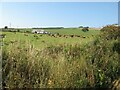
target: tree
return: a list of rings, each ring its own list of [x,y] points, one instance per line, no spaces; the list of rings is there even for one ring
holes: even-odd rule
[[[8,29],[8,26],[5,26],[4,29]]]
[[[78,28],[83,28],[83,26],[79,26]]]
[[[17,28],[17,32],[20,32],[19,28],[18,30]]]
[[[89,27],[85,27],[81,30],[85,32],[88,31],[89,31]]]

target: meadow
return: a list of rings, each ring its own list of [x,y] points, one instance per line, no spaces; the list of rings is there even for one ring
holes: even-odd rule
[[[2,39],[4,40],[4,44],[7,45],[7,44],[11,44],[11,42],[19,41],[20,43],[29,42],[34,47],[39,49],[42,48],[52,45],[67,44],[74,44],[72,45],[79,44],[86,44],[88,42],[93,40],[100,32],[99,30],[91,30],[88,32],[84,32],[80,29],[76,28],[72,29],[70,28],[66,29],[50,29],[44,30],[52,33],[58,33],[62,36],[54,35],[56,36],[49,36],[48,34],[46,35],[42,34],[38,34],[26,33],[22,32],[22,31],[26,29],[21,30],[21,32],[2,32],[2,33],[6,35],[6,38]],[[80,35],[78,36],[70,37],[69,35]],[[29,30],[30,33],[33,30]],[[26,31],[28,31],[27,29]]]
[[[3,81],[3,88],[95,88],[93,89],[100,88],[110,88],[114,90],[115,89],[119,90],[120,86],[120,51],[120,47],[119,49],[120,44],[119,39],[120,41],[120,29],[117,28],[119,27],[113,26],[108,26],[104,27],[100,30],[93,30],[93,29],[86,32],[84,32],[80,29],[76,28],[73,28],[59,30],[47,29],[45,30],[54,33],[54,35],[50,35],[46,34],[45,35],[39,34],[33,34],[29,32],[32,30],[30,30],[26,32],[22,31],[18,32],[3,32],[1,33],[6,35],[5,36],[1,41],[2,41],[2,65],[3,69],[2,73]],[[59,35],[56,34],[57,33],[59,33]]]

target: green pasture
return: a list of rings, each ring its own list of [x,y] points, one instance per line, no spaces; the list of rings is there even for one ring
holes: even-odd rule
[[[82,29],[78,28],[65,28],[61,29],[45,29],[46,31],[56,33],[68,35],[73,34],[73,35],[77,35],[88,36],[95,35],[99,34],[99,30],[89,29],[89,31],[87,32],[83,32]]]
[[[46,34],[47,35],[41,34],[37,34],[27,33],[15,32],[17,33],[13,32],[3,32],[1,33],[6,34],[6,37],[3,39],[4,45],[9,45],[12,43],[10,42],[14,42],[12,44],[15,42],[18,42],[22,44],[22,43],[26,43],[27,42],[29,44],[33,45],[34,48],[38,48],[39,49],[50,46],[51,45],[67,44],[73,44],[71,45],[80,44],[86,44],[88,42],[93,40],[96,36],[97,35],[98,35],[100,31],[96,30],[91,30],[87,32],[84,32],[79,29],[56,29],[58,30],[52,29],[48,29],[44,31],[48,31],[52,33],[58,33],[62,35],[66,35],[68,36],[67,38],[62,36],[60,37],[57,36],[55,37],[50,36]],[[68,35],[79,35],[82,37],[71,37]],[[86,38],[83,38],[84,37]]]

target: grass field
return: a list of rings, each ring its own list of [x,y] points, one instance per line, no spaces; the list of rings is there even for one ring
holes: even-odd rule
[[[78,28],[66,28],[62,29],[48,29],[50,30],[46,29],[46,31],[58,33],[62,34],[71,35],[69,34],[80,35],[84,36],[97,35],[99,32],[99,30],[92,29],[91,28],[89,32],[83,32],[82,29]]]
[[[120,82],[120,48],[119,49],[120,44],[119,40],[120,32],[117,26],[105,26],[101,31],[97,30],[90,30],[86,32],[84,32],[78,29],[59,29],[55,30],[51,29],[47,29],[48,32],[55,33],[52,36],[47,34],[43,35],[44,34],[33,34],[29,32],[28,33],[24,33],[24,31],[16,32],[2,32],[3,36],[5,33],[5,37],[0,40],[3,42],[2,47],[2,74],[3,82],[2,80],[3,88],[11,88],[9,89],[16,88],[112,88],[118,90],[119,90],[120,86],[119,82]],[[55,34],[58,33],[61,35],[59,35]],[[31,29],[28,30],[31,31]],[[24,29],[27,30],[29,29]]]
[[[50,45],[66,44],[86,44],[88,42],[93,40],[96,36],[97,35],[98,35],[100,31],[98,30],[91,30],[87,32],[83,32],[82,30],[78,29],[51,29],[47,30],[49,29],[45,30],[52,33],[58,33],[62,35],[80,35],[80,37],[62,37],[64,36],[59,37],[55,36],[57,37],[52,37],[48,35],[36,34],[29,33],[25,33],[15,32],[17,33],[11,32],[3,32],[1,33],[6,34],[6,38],[4,38],[4,43],[7,44],[11,44],[9,43],[13,41],[17,41],[21,43],[28,42],[34,46],[36,48],[41,48],[46,47]],[[84,37],[86,38],[83,38]]]

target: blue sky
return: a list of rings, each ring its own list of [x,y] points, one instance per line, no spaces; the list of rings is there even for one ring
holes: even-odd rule
[[[5,2],[0,4],[2,4],[2,13],[0,17],[2,17],[2,23],[0,23],[0,27],[4,27],[5,25],[10,26],[10,22],[11,23],[11,27],[50,27],[54,26],[73,27],[77,27],[83,25],[81,26],[99,27],[104,26],[108,24],[111,24],[118,23],[118,3],[116,2]]]

